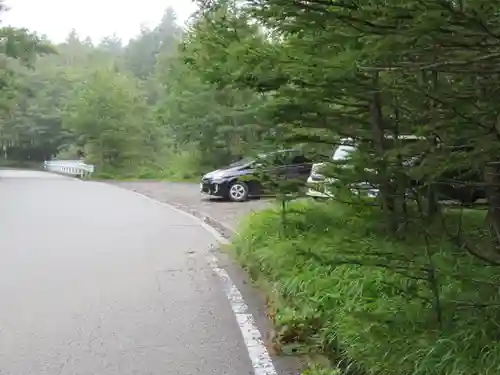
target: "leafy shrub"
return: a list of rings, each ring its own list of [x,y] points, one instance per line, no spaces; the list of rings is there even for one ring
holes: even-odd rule
[[[378,210],[374,208],[362,208],[334,203],[329,204],[294,203],[288,213],[287,230],[282,234],[279,208],[253,214],[242,224],[240,233],[233,246],[238,258],[256,280],[263,279],[274,288],[282,300],[275,313],[276,330],[287,343],[294,340],[311,352],[325,354],[338,363],[341,359],[344,369],[354,365],[369,374],[400,375],[412,374],[479,375],[500,373],[500,296],[498,292],[500,272],[496,267],[488,266],[451,242],[446,234],[458,221],[458,213],[452,210],[446,212],[447,228],[437,222],[422,230],[415,225],[402,240],[395,240],[384,235]],[[467,211],[461,221],[478,237],[473,240],[479,244],[487,238],[483,229],[484,212]]]
[[[165,166],[165,175],[168,179],[181,181],[197,179],[197,181],[202,173],[200,170],[200,164],[199,155],[193,150],[185,150],[177,152],[172,152],[163,163]]]
[[[96,172],[93,176],[96,179],[134,180],[157,180],[180,181],[198,181],[201,174],[199,166],[198,156],[193,152],[187,150],[176,152],[169,150],[165,150],[162,155],[158,155],[155,161],[145,160],[142,165],[130,165],[121,169],[113,168],[108,168],[104,171],[97,167]]]

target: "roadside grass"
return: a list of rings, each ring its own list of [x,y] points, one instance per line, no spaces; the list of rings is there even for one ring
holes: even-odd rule
[[[381,215],[376,208],[353,206],[337,203],[294,202],[288,209],[285,229],[279,208],[254,213],[243,222],[232,246],[236,256],[257,283],[264,286],[270,301],[269,314],[275,325],[275,344],[285,354],[323,355],[329,359],[329,365],[312,368],[310,374],[335,374],[341,371],[346,374],[425,375],[486,375],[500,374],[500,268],[488,265],[451,240],[459,227],[465,228],[470,249],[488,257],[495,257],[485,225],[485,211],[448,209],[441,218],[423,229],[417,221],[408,223],[403,237],[397,240],[384,234]]]
[[[97,180],[110,180],[127,182],[140,181],[148,181],[146,180],[155,181],[178,182],[189,182],[198,183],[200,179],[199,175],[195,173],[183,172],[172,170],[164,170],[160,168],[145,167],[143,168],[139,168],[134,171],[97,171],[92,175],[92,179]]]
[[[176,182],[183,182],[198,183],[200,179],[199,177],[182,177],[177,174],[173,174],[161,172],[145,171],[139,173],[104,173],[102,172],[93,174],[91,179],[98,180],[109,180],[125,182],[144,181],[153,181]]]
[[[185,151],[181,151],[177,153],[168,153],[154,163],[149,162],[148,164],[132,168],[126,168],[119,170],[101,170],[98,165],[92,178],[102,180],[130,181],[147,180],[175,182],[194,182],[198,183],[202,174],[199,170],[199,164],[195,154]]]

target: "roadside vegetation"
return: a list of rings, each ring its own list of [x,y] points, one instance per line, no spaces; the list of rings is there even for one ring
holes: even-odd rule
[[[3,77],[2,120],[0,126],[0,163],[4,165],[42,165],[43,161],[53,158],[66,159],[82,159],[96,166],[95,178],[120,179],[141,179],[198,180],[202,174],[223,164],[227,164],[249,153],[261,138],[259,128],[265,128],[267,117],[260,109],[266,102],[266,98],[250,89],[224,87],[207,81],[201,73],[193,72],[189,58],[198,54],[197,47],[206,46],[198,29],[205,26],[205,32],[210,32],[211,24],[205,22],[205,14],[194,15],[187,25],[180,25],[172,8],[167,8],[160,23],[152,28],[143,28],[135,39],[123,41],[114,35],[95,42],[72,31],[63,43],[55,43],[24,30],[14,30],[11,42],[17,47],[0,51],[9,64],[2,68]],[[17,51],[31,50],[30,56],[17,56]],[[255,28],[243,24],[252,39]],[[7,35],[12,29],[3,28],[3,33]],[[31,39],[22,40],[24,33]],[[36,45],[38,49],[31,49],[30,44]]]
[[[275,346],[284,353],[323,354],[329,362],[319,361],[311,373],[380,374],[497,374],[500,370],[498,346],[498,295],[500,223],[498,109],[490,94],[497,91],[500,20],[493,4],[485,1],[371,2],[367,4],[316,1],[292,3],[278,0],[255,0],[237,9],[220,2],[205,3],[206,19],[213,26],[209,34],[198,28],[197,54],[187,60],[195,71],[222,88],[252,89],[268,98],[259,113],[267,113],[270,125],[259,134],[259,144],[273,143],[276,147],[299,145],[318,157],[331,154],[342,138],[349,137],[360,146],[346,169],[327,161],[321,173],[338,181],[332,187],[336,200],[319,203],[290,203],[283,199],[275,210],[256,214],[243,224],[233,246],[239,260],[269,293],[271,318],[275,321]],[[358,182],[377,187],[378,197],[366,200],[350,191]],[[249,39],[241,24],[256,19],[266,26]],[[461,203],[442,205],[442,194],[451,185]],[[418,135],[418,142],[399,142],[399,135]],[[482,188],[485,202],[482,208],[472,204]]]
[[[236,257],[268,295],[270,316],[275,325],[272,346],[285,354],[306,355],[318,364],[317,371],[336,370],[343,374],[497,374],[500,362],[498,340],[499,297],[497,291],[500,270],[492,264],[487,264],[454,241],[455,233],[461,233],[460,226],[466,228],[467,240],[478,249],[491,247],[491,238],[484,226],[486,211],[447,209],[423,230],[419,218],[408,221],[404,233],[395,238],[387,233],[380,209],[369,205],[349,204],[332,201],[327,203],[295,202],[289,206],[286,224],[281,221],[281,208],[255,213],[243,223],[233,246]]]
[[[55,45],[26,31],[4,28],[0,53],[9,64],[2,65],[0,141],[4,163],[42,161],[51,157],[80,158],[95,164],[98,178],[189,180],[244,156],[265,150],[300,147],[314,160],[325,160],[322,176],[336,179],[334,200],[306,204],[278,191],[278,208],[251,216],[243,225],[233,247],[238,258],[267,292],[271,301],[269,313],[276,325],[275,345],[284,353],[320,354],[329,360],[316,362],[309,374],[438,375],[484,375],[500,373],[499,329],[500,205],[500,113],[498,107],[500,84],[500,2],[489,0],[368,1],[325,1],[251,0],[244,2],[204,0],[188,25],[180,26],[168,8],[160,24],[126,43],[113,36],[97,43],[71,33],[64,44]],[[351,138],[359,147],[342,169],[329,159],[342,138]],[[361,183],[376,187],[379,195],[371,200],[352,193],[351,187]],[[442,203],[443,189],[453,186],[460,204]],[[399,142],[401,134],[419,137],[417,142]],[[474,200],[483,197],[481,207]]]

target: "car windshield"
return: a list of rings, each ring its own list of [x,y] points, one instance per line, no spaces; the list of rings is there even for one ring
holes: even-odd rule
[[[252,158],[246,157],[229,165],[229,167],[233,168],[236,167],[241,167],[252,163],[253,161],[254,163],[255,158]]]
[[[255,167],[259,165],[266,165],[281,164],[285,163],[285,161],[287,154],[285,151],[277,151],[279,152],[261,153],[253,157],[246,157],[229,165],[230,168],[234,168],[241,167],[249,165],[253,165]]]

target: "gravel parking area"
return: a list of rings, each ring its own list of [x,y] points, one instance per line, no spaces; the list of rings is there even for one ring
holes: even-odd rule
[[[256,199],[241,203],[230,202],[214,198],[210,198],[200,193],[199,184],[149,181],[139,181],[137,182],[113,182],[115,185],[143,194],[156,200],[174,205],[188,210],[193,213],[207,215],[218,221],[233,230],[238,226],[240,220],[248,215],[252,212],[268,207],[271,201],[264,199]]]

